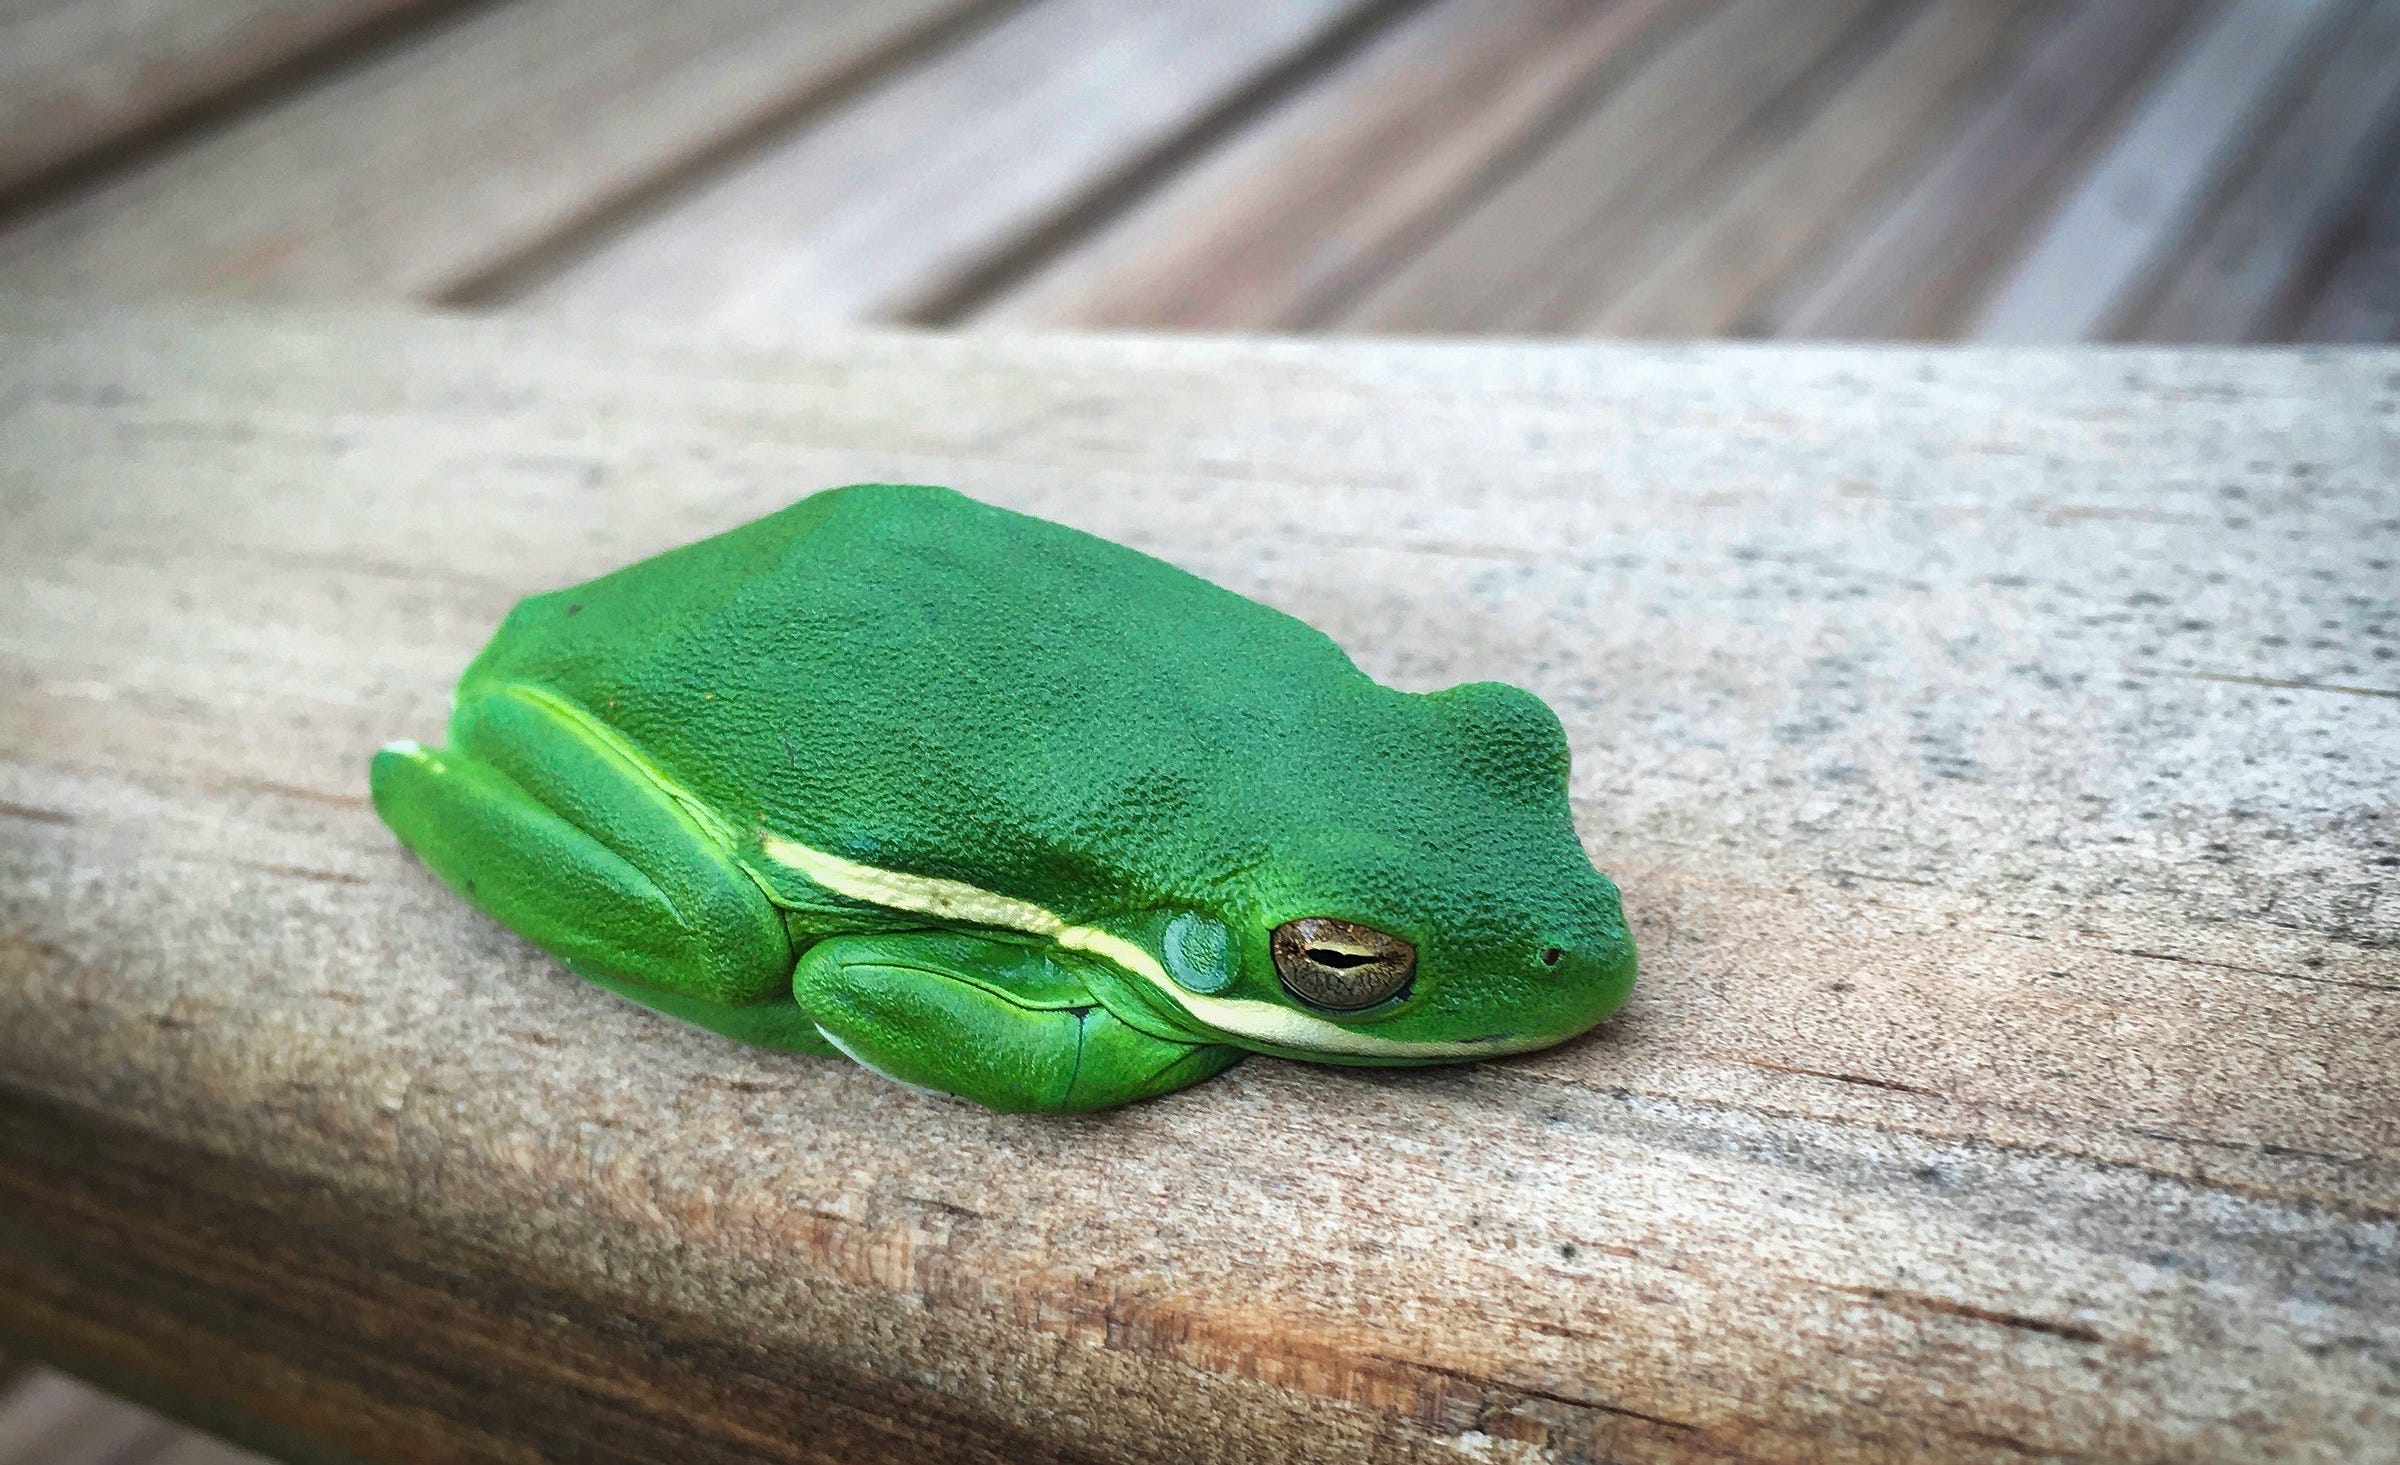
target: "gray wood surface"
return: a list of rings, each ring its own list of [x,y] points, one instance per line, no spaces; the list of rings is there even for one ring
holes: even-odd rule
[[[426,7],[426,0],[210,0],[206,3],[161,3],[157,0],[0,0],[0,194],[165,118],[379,20]]]
[[[2393,1459],[2400,1432],[2399,672],[2390,588],[2400,511],[2400,355],[1381,345],[864,335],[750,353],[512,323],[17,310],[0,337],[0,1285],[0,1334],[269,1437],[380,1458],[1194,1460]],[[1586,1041],[1494,1065],[1378,1075],[1254,1060],[1186,1095],[1093,1120],[1008,1119],[896,1088],[846,1063],[752,1052],[609,1000],[463,908],[399,850],[363,802],[363,762],[383,739],[438,730],[450,680],[512,599],[740,521],[819,485],[870,478],[941,481],[1134,543],[1310,619],[1404,686],[1510,677],[1548,697],[1571,731],[1578,829],[1623,886],[1646,965],[1629,1010]]]
[[[972,281],[1153,160],[1276,70],[1382,5],[1376,0],[1199,0],[1177,5],[1128,5],[1116,0],[1040,0],[816,127],[801,130],[499,301],[578,314],[643,314],[741,329],[913,317],[937,310]]]
[[[301,299],[420,299],[468,287],[762,127],[771,127],[830,88],[869,69],[959,6],[961,0],[716,0],[704,5],[658,5],[649,0],[517,0],[491,6],[145,160],[139,165],[0,225],[0,288],[28,293],[127,296],[209,294]]]

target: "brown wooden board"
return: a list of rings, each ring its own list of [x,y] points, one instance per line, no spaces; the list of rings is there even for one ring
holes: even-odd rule
[[[407,12],[438,8],[424,0],[210,0],[206,3],[163,4],[134,0],[18,0],[0,7],[0,197],[24,184],[332,43]]]
[[[943,18],[959,13],[959,0],[716,0],[704,5],[658,5],[649,0],[511,0],[388,49],[360,65],[176,144],[119,176],[0,222],[0,290],[61,295],[88,292],[117,297],[198,293],[311,299],[432,297],[469,286],[724,147],[782,119],[901,50]]]
[[[742,329],[938,315],[984,271],[1001,267],[1111,188],[1137,175],[1273,74],[1392,7],[1381,0],[1216,0],[1167,6],[1100,0],[1040,0],[811,128],[795,132],[493,301],[574,313],[644,314]]]
[[[1702,8],[1669,0],[1443,0],[1408,19],[1214,152],[1182,170],[1089,238],[1077,241],[971,315],[977,327],[1079,326],[1286,329],[1319,323],[1428,237],[1590,102],[1589,98]]]
[[[2197,0],[2077,0],[1950,133],[1931,142],[1921,166],[1845,228],[1842,237],[1755,317],[1761,334],[1827,338],[1942,338],[1959,334],[2060,193],[2072,185],[2075,163],[2187,25],[2204,12]]]
[[[0,1336],[258,1439],[383,1459],[1588,1460],[2390,1459],[2400,1434],[2399,674],[2390,587],[2400,511],[2400,354],[1430,345],[871,335],[742,352],[510,322],[16,310],[0,330],[0,1199]],[[900,1089],[849,1063],[753,1051],[616,1002],[471,913],[395,846],[362,797],[373,747],[440,729],[451,679],[511,602],[853,479],[936,480],[1133,543],[1309,619],[1405,687],[1505,677],[1547,697],[1570,732],[1577,828],[1622,885],[1645,965],[1632,1006],[1586,1041],[1484,1066],[1376,1074],[1253,1060],[1182,1096],[1093,1119],[1008,1118]]]

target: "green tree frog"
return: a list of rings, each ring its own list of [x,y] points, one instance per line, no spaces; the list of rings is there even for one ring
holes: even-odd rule
[[[1418,695],[1379,685],[1306,624],[1124,546],[932,486],[861,485],[818,493],[753,523],[515,607],[458,683],[445,747],[388,744],[370,767],[374,806],[403,842],[463,897],[596,984],[717,1033],[785,1050],[844,1055],[890,1078],[1011,1111],[1091,1111],[1184,1088],[1255,1052],[1333,1064],[1408,1065],[1479,1059],[1553,1045],[1597,1023],[1627,998],[1636,963],[1615,887],[1590,862],[1569,821],[1567,740],[1552,710],[1525,690],[1485,681]]]

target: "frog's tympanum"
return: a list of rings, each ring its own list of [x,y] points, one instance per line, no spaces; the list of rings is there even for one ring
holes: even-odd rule
[[[516,607],[459,682],[445,748],[391,744],[372,763],[374,805],[403,841],[463,897],[592,980],[645,1005],[753,1044],[847,1056],[891,1078],[1012,1111],[1088,1111],[1184,1088],[1254,1052],[1335,1064],[1408,1065],[1477,1059],[1549,1046],[1594,1025],[1626,999],[1636,963],[1613,884],[1591,865],[1569,821],[1567,744],[1559,720],[1535,695],[1493,682],[1413,695],[1375,683],[1311,627],[1126,547],[932,487],[866,485],[820,493],[751,524]]]

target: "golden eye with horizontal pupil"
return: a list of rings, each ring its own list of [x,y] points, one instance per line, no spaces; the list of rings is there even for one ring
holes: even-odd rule
[[[1331,918],[1305,918],[1284,923],[1273,931],[1270,944],[1273,961],[1284,988],[1302,1003],[1328,1011],[1349,1012],[1374,1007],[1407,990],[1416,970],[1416,949],[1409,942],[1357,923]]]

